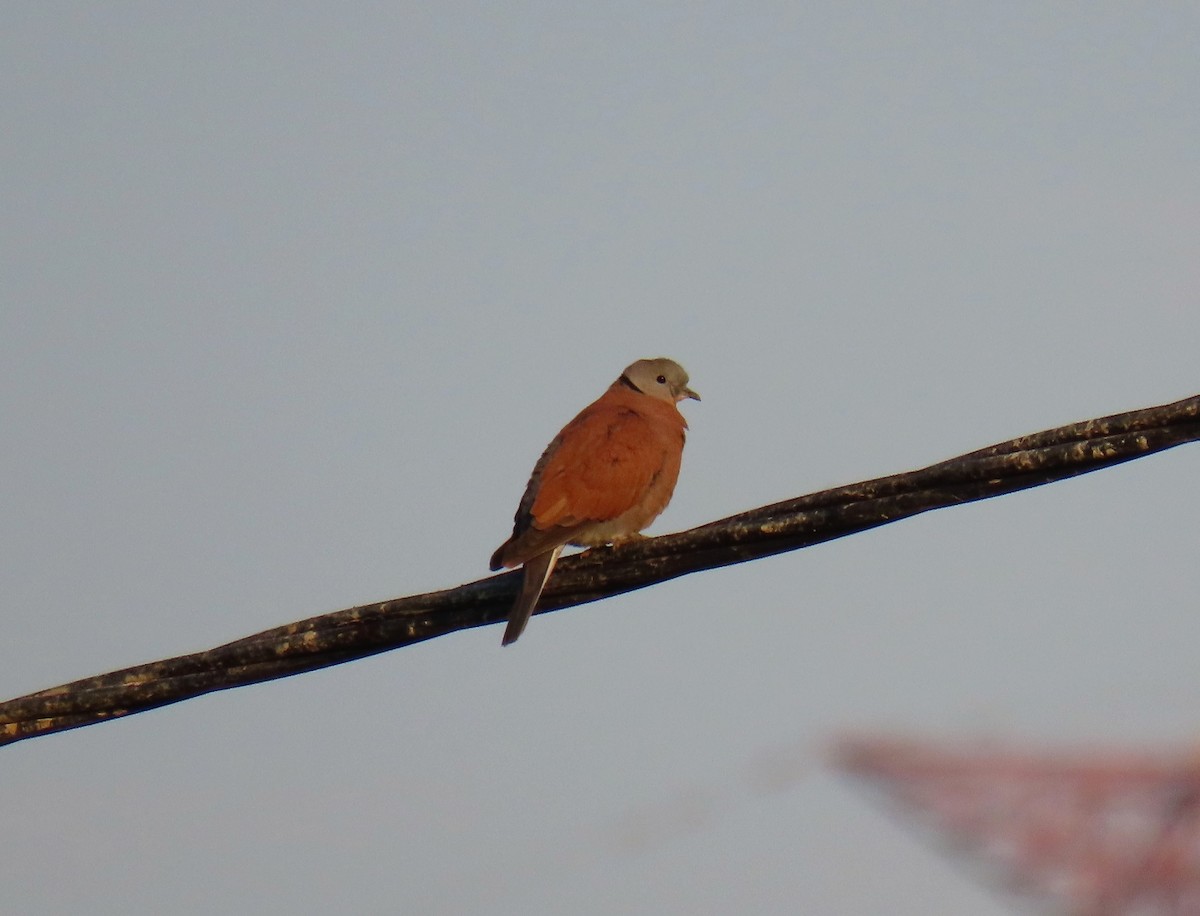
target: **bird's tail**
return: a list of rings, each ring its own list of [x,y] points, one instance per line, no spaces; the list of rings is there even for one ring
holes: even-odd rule
[[[523,578],[520,592],[509,615],[508,622],[502,641],[502,645],[508,645],[516,641],[523,631],[533,612],[544,588],[563,549],[561,545],[549,551],[535,556],[526,561],[523,567]]]

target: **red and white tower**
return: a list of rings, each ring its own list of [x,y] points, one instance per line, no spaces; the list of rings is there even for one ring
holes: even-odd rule
[[[950,850],[990,863],[1007,888],[1058,903],[1064,913],[1087,916],[1200,916],[1200,754],[1158,755],[1117,751],[1059,752],[1024,752],[877,738],[844,739],[835,748],[835,765],[839,770],[875,786],[905,814],[929,826],[949,842]]]

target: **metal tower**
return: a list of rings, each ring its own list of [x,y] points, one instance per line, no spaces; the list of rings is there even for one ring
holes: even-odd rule
[[[948,842],[950,851],[987,863],[1005,887],[1055,904],[1056,911],[1082,916],[1200,916],[1200,754],[1164,756],[1117,751],[1027,752],[878,738],[844,740],[835,747],[836,768],[877,788],[906,815],[928,826]]]

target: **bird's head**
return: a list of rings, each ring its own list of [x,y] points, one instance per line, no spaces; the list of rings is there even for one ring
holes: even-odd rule
[[[626,368],[622,374],[621,379],[639,391],[651,397],[673,403],[686,399],[700,400],[700,396],[688,386],[689,376],[682,366],[669,358],[659,358],[638,360]]]

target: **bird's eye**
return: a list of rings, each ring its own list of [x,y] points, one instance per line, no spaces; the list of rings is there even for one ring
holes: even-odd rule
[[[661,384],[665,384],[667,380],[665,375],[658,375],[656,379],[657,383]]]

